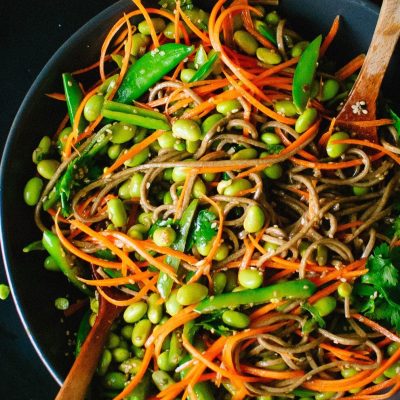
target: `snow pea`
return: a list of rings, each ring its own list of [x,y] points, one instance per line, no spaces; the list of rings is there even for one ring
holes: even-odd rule
[[[52,256],[59,268],[72,284],[85,294],[90,296],[94,295],[93,294],[92,290],[88,288],[85,284],[78,280],[74,267],[69,261],[65,252],[57,235],[47,229],[43,234],[42,242],[44,247],[48,252]]]
[[[204,299],[194,310],[200,313],[208,313],[219,309],[236,307],[242,305],[265,303],[275,299],[305,299],[312,295],[316,289],[316,285],[310,281],[305,279],[283,282],[265,287],[243,290],[239,292],[235,292],[225,293]]]
[[[179,223],[180,229],[177,240],[173,244],[171,247],[175,250],[183,252],[185,251],[186,243],[188,235],[198,204],[198,200],[194,199],[183,213]],[[157,284],[157,288],[162,298],[166,299],[170,295],[173,284],[173,281],[169,275],[161,271],[158,280]],[[168,256],[166,262],[170,265],[176,270],[178,269],[180,263],[179,259],[174,257]]]
[[[145,54],[137,60],[135,64],[131,65],[126,74],[117,93],[116,100],[118,102],[127,104],[137,99],[141,96],[152,86],[168,73],[193,52],[195,46],[188,46],[183,44],[171,43],[167,43]]]
[[[317,65],[322,37],[321,34],[308,45],[302,54],[296,67],[293,79],[293,86],[292,93],[293,101],[299,112],[303,112],[310,97],[311,88],[317,66]]]
[[[255,21],[255,27],[258,32],[272,43],[275,45],[277,45],[276,35],[275,33],[268,25],[261,21]]]
[[[219,52],[215,52],[210,56],[209,60],[204,63],[196,72],[191,78],[188,82],[196,82],[205,79],[212,72],[214,65],[219,58]]]
[[[84,96],[82,91],[77,81],[73,78],[72,74],[68,73],[63,73],[62,76],[64,90],[68,112],[71,124],[72,125],[74,124],[75,116],[78,108]],[[85,121],[82,117],[79,122],[78,128],[79,132],[83,131],[86,125]]]

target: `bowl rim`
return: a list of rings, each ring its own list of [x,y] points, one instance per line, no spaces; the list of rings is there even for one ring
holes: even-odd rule
[[[9,235],[6,235],[4,224],[6,211],[4,207],[4,188],[5,176],[7,172],[7,167],[11,161],[11,150],[17,132],[20,128],[20,124],[21,116],[25,114],[36,92],[44,82],[49,72],[55,63],[60,59],[67,48],[73,43],[78,42],[98,25],[104,23],[119,12],[126,10],[130,6],[134,6],[131,0],[118,0],[117,2],[109,6],[90,19],[69,37],[55,52],[46,63],[34,80],[17,111],[7,135],[0,164],[0,243],[2,258],[7,279],[10,287],[13,300],[18,316],[29,339],[39,358],[55,381],[61,386],[64,378],[57,373],[45,353],[45,348],[39,345],[35,337],[32,333],[23,308],[20,303],[19,295],[14,282],[12,271],[12,266],[9,260]],[[353,3],[358,7],[366,9],[377,16],[380,7],[371,0],[346,0],[350,3]]]

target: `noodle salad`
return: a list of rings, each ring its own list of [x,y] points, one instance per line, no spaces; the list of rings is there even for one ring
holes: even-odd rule
[[[35,209],[35,221],[44,236],[23,251],[46,250],[45,269],[63,273],[81,293],[76,304],[60,296],[54,305],[68,315],[85,312],[76,337],[76,356],[96,319],[101,301],[120,307],[121,313],[112,326],[90,389],[95,399],[189,399],[193,400],[290,398],[323,400],[345,398],[372,400],[390,398],[400,387],[400,297],[398,292],[400,265],[400,224],[398,204],[400,119],[384,101],[378,119],[358,122],[359,127],[376,127],[377,134],[364,137],[343,128],[336,118],[364,61],[363,54],[338,67],[324,56],[341,26],[337,16],[329,32],[306,41],[278,12],[276,1],[218,0],[209,13],[186,1],[161,0],[159,8],[145,8],[139,0],[132,0],[135,6],[114,24],[105,37],[97,63],[62,75],[64,92],[47,94],[56,101],[65,102],[68,112],[54,135],[42,137],[32,156],[38,173],[25,184],[24,200]],[[368,114],[362,100],[352,107],[355,114]]]

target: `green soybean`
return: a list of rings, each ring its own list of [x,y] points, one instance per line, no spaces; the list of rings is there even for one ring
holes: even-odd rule
[[[393,342],[389,344],[386,350],[388,355],[388,356],[392,356],[393,354],[397,352],[397,351],[400,347],[400,343],[396,342]]]
[[[263,276],[262,272],[256,269],[244,269],[239,271],[238,276],[238,281],[240,285],[247,289],[253,289],[257,288],[261,286],[263,282]]]
[[[129,160],[128,160],[123,164],[129,167],[134,167],[142,164],[148,159],[150,152],[149,148],[148,147],[146,148],[134,156]]]
[[[142,240],[144,237],[144,233],[145,233],[143,229],[141,229],[141,224],[136,224],[132,226],[131,226],[127,232],[127,235],[133,239],[138,240]]]
[[[356,375],[359,372],[354,368],[345,368],[341,370],[341,374],[343,378],[349,378]]]
[[[254,233],[259,231],[264,225],[265,221],[265,215],[262,209],[262,208],[257,205],[253,205],[253,206],[248,207],[245,215],[243,226],[246,232],[250,233]]]
[[[352,292],[352,285],[347,282],[342,282],[338,287],[337,291],[338,291],[339,296],[345,298],[350,296]]]
[[[165,247],[170,247],[174,242],[176,238],[176,234],[175,230],[171,227],[167,226],[168,227],[160,227],[155,230],[153,234],[153,239],[154,243],[158,246]]]
[[[50,180],[58,168],[60,164],[59,161],[51,159],[44,159],[46,160],[41,160],[37,165],[37,170],[40,175],[44,178]]]
[[[195,282],[196,283],[191,283],[184,285],[178,289],[177,293],[176,298],[179,304],[185,306],[197,303],[206,298],[208,294],[208,287],[199,283]]]
[[[216,109],[220,114],[227,115],[239,112],[242,108],[242,106],[240,102],[236,99],[232,99],[230,100],[226,100],[221,102],[217,104]]]
[[[317,109],[313,108],[307,108],[297,119],[295,124],[295,128],[296,132],[300,133],[304,133],[307,129],[309,129],[316,119],[318,115]]]
[[[192,193],[194,198],[200,198],[207,193],[207,188],[205,184],[202,180],[201,178],[196,178],[196,179],[193,185]]]
[[[127,382],[127,376],[124,374],[120,372],[109,372],[104,376],[103,381],[103,386],[108,389],[111,389],[120,390],[124,389]]]
[[[277,12],[278,11],[272,11],[266,15],[265,20],[268,24],[269,24],[274,26],[279,24],[280,18]]]
[[[192,141],[187,140],[186,143],[186,150],[191,154],[192,154],[196,153],[200,146],[201,142],[200,140]]]
[[[339,140],[344,140],[349,139],[349,134],[345,132],[337,132],[333,134],[332,134],[328,141],[326,148],[326,151],[329,157],[334,158],[340,157],[348,149],[349,145],[341,143],[342,144],[334,143],[333,144],[334,141]]]
[[[317,247],[317,251],[316,260],[318,264],[318,265],[322,266],[326,265],[328,257],[328,250],[326,246],[322,245],[318,245]]]
[[[113,360],[116,362],[120,363],[128,359],[130,355],[130,353],[127,349],[120,347],[113,349],[112,354]]]
[[[190,171],[190,168],[184,167],[174,167],[172,171],[172,180],[177,183],[181,183],[185,181],[187,175]]]
[[[225,243],[221,243],[218,248],[212,260],[219,261],[217,262],[222,261],[229,256],[229,246]]]
[[[238,151],[231,156],[231,159],[234,160],[240,160],[253,159],[257,158],[258,154],[257,150],[253,148],[247,148]]]
[[[160,369],[160,370],[168,372],[172,371],[176,368],[176,364],[170,362],[169,357],[169,350],[165,350],[165,351],[161,353],[159,357],[157,359],[157,364]]]
[[[264,175],[269,178],[274,180],[278,179],[282,176],[283,172],[283,168],[282,168],[281,164],[277,163],[275,164],[273,164],[267,167],[263,170]]]
[[[167,372],[160,370],[159,370],[152,373],[152,379],[155,385],[159,391],[165,390],[166,389],[170,386],[174,384],[175,382]]]
[[[232,290],[237,286],[238,278],[238,272],[232,269],[229,269],[225,272],[227,280],[226,283],[224,290],[224,292],[232,292]]]
[[[129,194],[131,198],[140,198],[141,194],[140,195],[140,190],[141,186],[144,176],[142,173],[136,172],[138,173],[134,173],[129,181]]]
[[[56,308],[59,310],[67,310],[69,307],[69,301],[67,298],[59,297],[60,298],[56,298],[54,303]]]
[[[107,341],[105,347],[110,348],[108,349],[113,349],[118,347],[120,343],[120,338],[116,333],[112,332],[110,332],[108,336]]]
[[[186,83],[190,82],[193,77],[196,73],[196,70],[191,68],[183,68],[180,74],[181,81]]]
[[[170,23],[167,23],[166,27],[163,32],[165,36],[169,39],[174,40],[175,38],[175,24],[172,22],[168,22]],[[182,38],[183,38],[183,34],[181,30],[179,28],[179,37]]]
[[[369,192],[370,188],[368,187],[353,186],[352,188],[353,194],[357,196],[361,196],[367,194]]]
[[[162,32],[166,27],[166,23],[165,23],[164,19],[156,17],[157,18],[151,18],[151,22],[155,30],[157,34],[158,33]],[[151,33],[150,27],[147,21],[145,20],[138,24],[138,28],[139,32],[145,35],[150,35]]]
[[[240,192],[244,190],[250,189],[252,186],[251,182],[249,180],[242,178],[238,179],[234,179],[223,191],[224,196],[235,196]],[[230,181],[225,181],[228,182]]]
[[[148,301],[148,305],[147,318],[154,324],[158,324],[161,320],[163,316],[163,304],[159,302],[161,298],[161,296],[157,293],[153,293],[149,296]]]
[[[220,120],[224,118],[224,115],[223,115],[219,113],[216,113],[211,115],[204,120],[201,125],[202,134],[204,135],[210,131]]]
[[[246,314],[236,311],[230,310],[226,310],[222,315],[222,319],[224,323],[234,328],[243,329],[247,328],[248,327],[250,323],[250,319]]]
[[[86,103],[84,107],[84,116],[87,121],[91,122],[97,119],[101,113],[101,111],[103,104],[104,100],[104,96],[100,94],[96,94],[96,95],[91,96]]]
[[[276,112],[282,115],[289,117],[293,117],[293,116],[297,115],[297,110],[295,106],[292,101],[288,100],[279,100],[274,103],[274,108]]]
[[[282,57],[278,52],[263,47],[259,47],[256,52],[256,55],[258,59],[259,60],[263,63],[271,65],[276,65],[282,62]]]
[[[43,136],[45,137],[42,137],[37,148],[33,151],[32,156],[32,161],[36,164],[38,163],[47,156],[50,151],[51,145],[51,138],[47,136]]]
[[[143,55],[146,51],[147,46],[150,42],[151,41],[150,37],[142,33],[136,33],[132,35],[132,40],[131,55],[136,57],[137,56]]]
[[[47,256],[44,261],[44,266],[46,270],[51,271],[60,271],[60,269],[58,266],[58,265],[52,256]]]
[[[387,369],[383,373],[385,377],[389,378],[393,378],[400,375],[400,361],[398,361],[392,365]]]
[[[118,369],[122,372],[126,374],[128,374],[135,375],[140,369],[142,364],[142,360],[138,358],[134,357],[126,360],[121,363]]]
[[[25,203],[30,206],[34,206],[38,203],[43,187],[43,180],[38,177],[32,177],[26,184],[24,188],[24,194],[23,192]]]
[[[306,47],[308,46],[309,42],[307,41],[301,41],[297,43],[292,47],[291,52],[292,57],[300,57]]]
[[[164,133],[157,139],[159,144],[162,149],[172,149],[174,145],[176,139],[174,137],[172,133],[172,131],[167,131]]]
[[[114,144],[110,146],[107,151],[107,154],[111,160],[114,160],[118,158],[122,150],[122,146],[119,144]]]
[[[133,329],[132,336],[132,343],[134,346],[141,347],[143,346],[150,335],[152,329],[152,325],[150,321],[147,319],[142,319],[136,323]]]
[[[258,47],[259,46],[257,40],[251,35],[246,31],[242,30],[238,30],[233,34],[233,39],[237,46],[245,53],[249,55],[255,55]]]
[[[183,307],[182,307],[181,303],[178,302],[177,297],[177,293],[178,289],[174,289],[171,293],[169,297],[167,299],[165,303],[166,312],[171,316],[173,316],[177,314]]]
[[[336,299],[331,296],[327,296],[320,299],[316,302],[314,303],[314,307],[316,308],[319,313],[321,317],[327,316],[328,315],[335,310],[336,306]]]
[[[223,272],[217,272],[212,276],[213,284],[214,294],[219,294],[223,292],[227,282],[227,277],[225,273]]]
[[[335,393],[337,392],[322,392],[320,393],[316,393],[315,398],[315,400],[326,400],[330,399],[337,394]]]
[[[10,293],[10,289],[8,285],[4,284],[0,284],[0,300],[6,300],[8,297]]]
[[[104,376],[106,373],[111,363],[112,359],[112,354],[110,350],[106,349],[103,350],[103,351],[96,371],[98,376]]]
[[[125,310],[123,314],[123,318],[125,322],[130,323],[134,323],[142,319],[145,314],[146,314],[148,306],[147,305],[144,301],[139,301],[128,306]]]
[[[332,99],[336,96],[339,91],[340,87],[339,82],[333,79],[329,79],[323,83],[321,91],[319,98],[320,101],[327,101]]]
[[[113,198],[107,202],[107,208],[108,216],[112,223],[115,227],[120,227],[124,226],[127,222],[127,218],[128,219],[124,204],[119,198]]]
[[[266,132],[261,135],[261,141],[268,145],[274,145],[281,144],[281,140],[279,136],[274,133],[268,132]]]
[[[188,119],[179,119],[173,123],[172,128],[173,135],[178,138],[190,141],[198,141],[201,137],[201,131],[200,127],[194,120]]]
[[[110,141],[115,144],[121,144],[125,143],[129,141],[134,137],[137,130],[137,127],[133,125],[126,123],[125,123],[120,122],[115,124],[111,127],[112,133],[112,135]]]

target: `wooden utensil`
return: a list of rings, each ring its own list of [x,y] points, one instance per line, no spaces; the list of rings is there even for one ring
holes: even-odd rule
[[[373,120],[376,119],[376,101],[380,91],[381,83],[399,37],[400,31],[400,0],[384,0],[381,9],[372,40],[363,65],[358,77],[346,101],[337,118],[337,125],[342,127],[355,133],[358,138],[377,142],[377,127],[361,127],[353,122]]]
[[[108,302],[107,300],[100,296],[99,303],[99,310],[95,322],[82,346],[80,351],[62,386],[55,399],[56,400],[84,400],[88,388],[92,379],[102,353],[111,327],[116,318],[118,317],[123,309],[122,307],[118,307]],[[106,293],[112,297],[117,298],[121,298],[121,292],[108,288],[102,288]],[[95,278],[99,278],[96,272],[92,266],[92,273]]]

